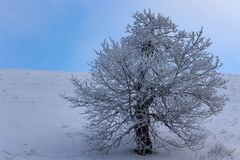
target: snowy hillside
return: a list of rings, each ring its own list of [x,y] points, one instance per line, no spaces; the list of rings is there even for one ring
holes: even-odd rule
[[[79,109],[73,109],[69,107],[69,103],[64,101],[59,95],[65,93],[68,95],[72,95],[73,87],[70,80],[72,75],[79,77],[84,77],[84,74],[57,72],[0,69],[0,160],[87,160],[96,159],[95,155],[90,157],[86,154],[82,153],[83,139],[80,133],[83,129],[81,125],[84,121]],[[218,142],[222,143],[231,149],[235,149],[236,154],[240,154],[240,75],[225,75],[224,77],[230,81],[227,84],[228,90],[224,91],[228,96],[230,100],[225,107],[223,112],[212,118],[210,122],[206,124],[211,133],[207,143],[212,144]],[[158,152],[144,158],[135,154],[126,147],[125,149],[119,149],[110,153],[103,157],[98,157],[98,159],[114,159],[118,160],[127,159],[173,160],[195,160],[198,153],[189,151],[188,149],[181,149],[169,153],[165,152]]]

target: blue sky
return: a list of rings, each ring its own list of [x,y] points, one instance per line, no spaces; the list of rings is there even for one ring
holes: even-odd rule
[[[89,70],[87,63],[91,62],[95,57],[94,49],[98,50],[102,41],[106,38],[111,37],[117,40],[124,35],[126,25],[132,23],[132,14],[138,10],[141,11],[145,8],[170,17],[180,28],[189,31],[197,31],[204,26],[204,35],[211,38],[213,44],[208,50],[219,57],[224,64],[220,71],[224,73],[240,73],[240,1],[238,0],[155,0],[0,0],[0,68],[18,68],[42,70],[75,71],[85,72]]]

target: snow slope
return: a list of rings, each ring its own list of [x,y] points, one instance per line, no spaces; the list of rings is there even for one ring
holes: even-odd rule
[[[155,153],[152,155],[145,157],[138,156],[126,147],[123,147],[110,153],[104,157],[97,155],[88,156],[87,154],[82,153],[83,149],[83,139],[80,133],[84,129],[81,125],[84,121],[79,109],[73,109],[69,107],[69,103],[64,101],[59,95],[65,93],[68,95],[72,95],[73,87],[70,80],[71,76],[83,77],[87,74],[57,72],[37,71],[4,69],[0,69],[0,160],[82,160],[101,159],[108,160],[112,159],[116,160],[127,159],[173,160],[195,160],[199,152],[192,152],[187,149],[181,149],[169,153],[164,151]],[[240,75],[224,75],[225,79],[229,79],[228,90],[222,91],[226,93],[230,99],[225,107],[223,112],[214,117],[206,126],[211,132],[210,136],[207,143],[212,144],[216,142],[220,142],[230,148],[236,148],[235,153],[240,154]]]

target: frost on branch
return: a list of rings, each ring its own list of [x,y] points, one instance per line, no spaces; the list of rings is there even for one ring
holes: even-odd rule
[[[144,155],[152,152],[152,148],[158,144],[169,144],[179,147],[188,147],[192,149],[203,140],[206,135],[205,129],[201,126],[205,119],[221,111],[227,99],[224,95],[217,94],[217,88],[224,88],[225,81],[221,77],[217,70],[221,65],[218,58],[207,51],[207,49],[211,44],[210,40],[202,37],[202,29],[198,32],[193,32],[189,33],[183,30],[179,30],[175,24],[169,19],[159,14],[155,15],[149,10],[142,13],[137,12],[133,15],[134,23],[126,27],[127,36],[122,38],[119,43],[113,40],[103,42],[101,50],[96,52],[97,56],[96,60],[91,63],[91,74],[90,78],[83,80],[73,78],[72,81],[75,88],[75,97],[64,97],[72,103],[72,107],[84,107],[89,122],[86,126],[89,132],[86,136],[90,139],[88,142],[90,149],[102,152],[106,152],[119,146],[126,136],[130,136],[134,141],[137,153]],[[177,136],[173,139],[163,137],[159,126],[165,126],[173,134]]]

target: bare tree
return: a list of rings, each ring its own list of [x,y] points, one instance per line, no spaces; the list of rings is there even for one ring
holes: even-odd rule
[[[220,95],[216,92],[218,88],[224,88],[225,80],[223,80],[217,70],[221,65],[218,58],[214,56],[206,50],[211,44],[210,40],[202,37],[202,29],[198,32],[193,32],[189,33],[183,30],[179,30],[175,24],[169,19],[159,14],[155,15],[149,10],[141,13],[138,12],[133,15],[134,23],[126,28],[128,35],[117,42],[111,39],[110,42],[104,41],[100,51],[96,51],[97,55],[97,59],[91,64],[91,74],[90,78],[84,80],[73,78],[72,81],[75,88],[75,97],[63,97],[71,102],[73,107],[85,107],[84,113],[88,116],[89,122],[87,125],[89,142],[91,150],[106,151],[118,147],[125,137],[129,135],[135,140],[136,152],[141,155],[150,154],[154,145],[157,142],[167,143],[175,146],[192,148],[202,141],[206,134],[204,127],[201,124],[205,119],[221,111],[227,99],[224,95]],[[178,138],[173,140],[162,137],[159,126],[162,125],[169,129]]]

